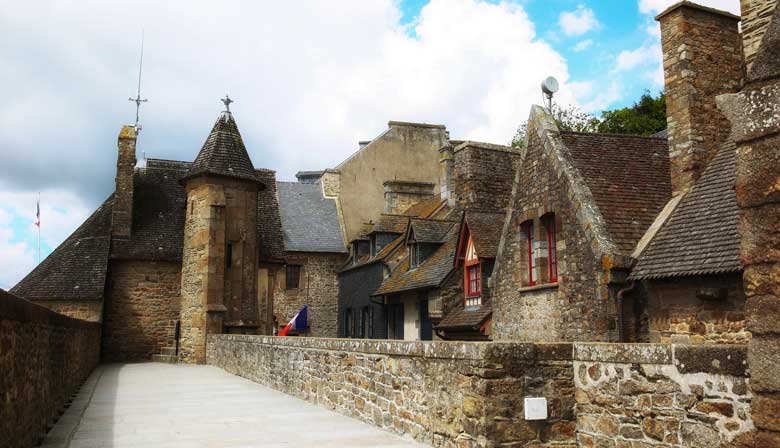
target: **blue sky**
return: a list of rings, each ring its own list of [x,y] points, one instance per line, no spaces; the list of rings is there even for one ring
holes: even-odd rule
[[[577,105],[592,113],[633,103],[646,89],[656,94],[662,87],[660,36],[654,16],[674,0],[338,0],[302,0],[279,2],[186,0],[82,1],[41,0],[6,4],[0,22],[5,37],[0,43],[0,158],[0,251],[5,267],[0,272],[0,288],[10,288],[36,265],[35,200],[41,192],[43,256],[50,254],[112,191],[116,162],[116,137],[121,125],[132,123],[136,111],[126,98],[135,95],[141,27],[146,35],[143,93],[149,100],[142,108],[142,128],[137,155],[178,160],[193,160],[222,107],[218,100],[227,92],[236,100],[232,107],[254,165],[276,170],[279,180],[291,180],[296,171],[331,168],[356,150],[358,140],[371,139],[383,131],[390,119],[445,124],[453,137],[507,144],[533,104],[541,102],[540,81],[551,74],[561,81],[558,103]],[[738,0],[701,0],[706,5],[738,13]]]

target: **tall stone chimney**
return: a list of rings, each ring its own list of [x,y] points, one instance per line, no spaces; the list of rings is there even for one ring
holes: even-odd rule
[[[777,0],[740,0],[742,19],[742,33],[744,56],[747,69],[749,71],[755,58],[757,52],[761,44],[763,36],[769,25],[772,14],[777,4]]]
[[[448,206],[454,207],[456,203],[455,191],[454,166],[454,154],[452,145],[448,143],[439,150],[440,156],[440,175],[439,179],[441,199],[447,201]]]
[[[385,199],[385,205],[384,212],[391,214],[401,214],[410,207],[424,200],[432,198],[434,194],[435,183],[426,182],[402,181],[385,181],[383,184],[385,191],[384,195]]]
[[[738,27],[740,18],[729,13],[705,7],[686,1],[682,1],[670,7],[656,17],[661,27],[671,171],[673,194],[677,195],[689,189],[699,177],[720,146],[729,135],[730,125],[727,119],[716,107],[716,95],[735,92],[740,88],[743,76],[743,58],[741,40]]]
[[[133,200],[133,175],[136,162],[136,146],[137,132],[135,126],[123,126],[118,137],[118,152],[114,199],[112,210],[112,218],[111,233],[112,237],[129,237],[131,233]]]

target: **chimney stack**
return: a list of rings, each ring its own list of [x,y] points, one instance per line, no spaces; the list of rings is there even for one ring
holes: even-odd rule
[[[401,214],[410,207],[424,200],[431,199],[434,195],[435,184],[428,182],[400,181],[385,181],[383,184],[385,191],[384,195],[385,199],[385,206],[384,213],[393,214]]]
[[[111,233],[112,237],[131,237],[133,199],[133,175],[136,162],[136,147],[137,131],[134,126],[123,126],[118,137],[118,152],[114,199],[112,209],[112,218]]]
[[[454,155],[452,146],[449,142],[439,150],[440,156],[440,176],[439,180],[441,199],[447,201],[448,206],[453,207],[456,205],[454,178]]]
[[[720,146],[729,137],[730,125],[727,119],[717,108],[716,95],[738,91],[741,85],[744,71],[741,39],[738,27],[740,18],[732,14],[706,7],[687,1],[682,1],[670,7],[656,17],[661,27],[672,188],[674,195],[687,191],[700,176]]]

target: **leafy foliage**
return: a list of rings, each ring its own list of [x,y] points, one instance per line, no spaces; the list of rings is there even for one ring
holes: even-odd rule
[[[569,131],[645,135],[650,135],[667,128],[665,95],[662,91],[657,97],[652,96],[649,91],[645,91],[639,101],[628,107],[602,112],[600,118],[591,115],[574,106],[570,105],[565,108],[553,102],[552,115],[559,129]],[[527,143],[527,122],[523,122],[518,128],[511,143],[512,147],[525,147]]]

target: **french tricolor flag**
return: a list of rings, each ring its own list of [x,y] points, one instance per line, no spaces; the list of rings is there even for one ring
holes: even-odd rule
[[[307,317],[308,305],[304,305],[299,311],[279,333],[278,336],[287,336],[288,332],[292,330],[297,331],[304,331],[307,326]]]

